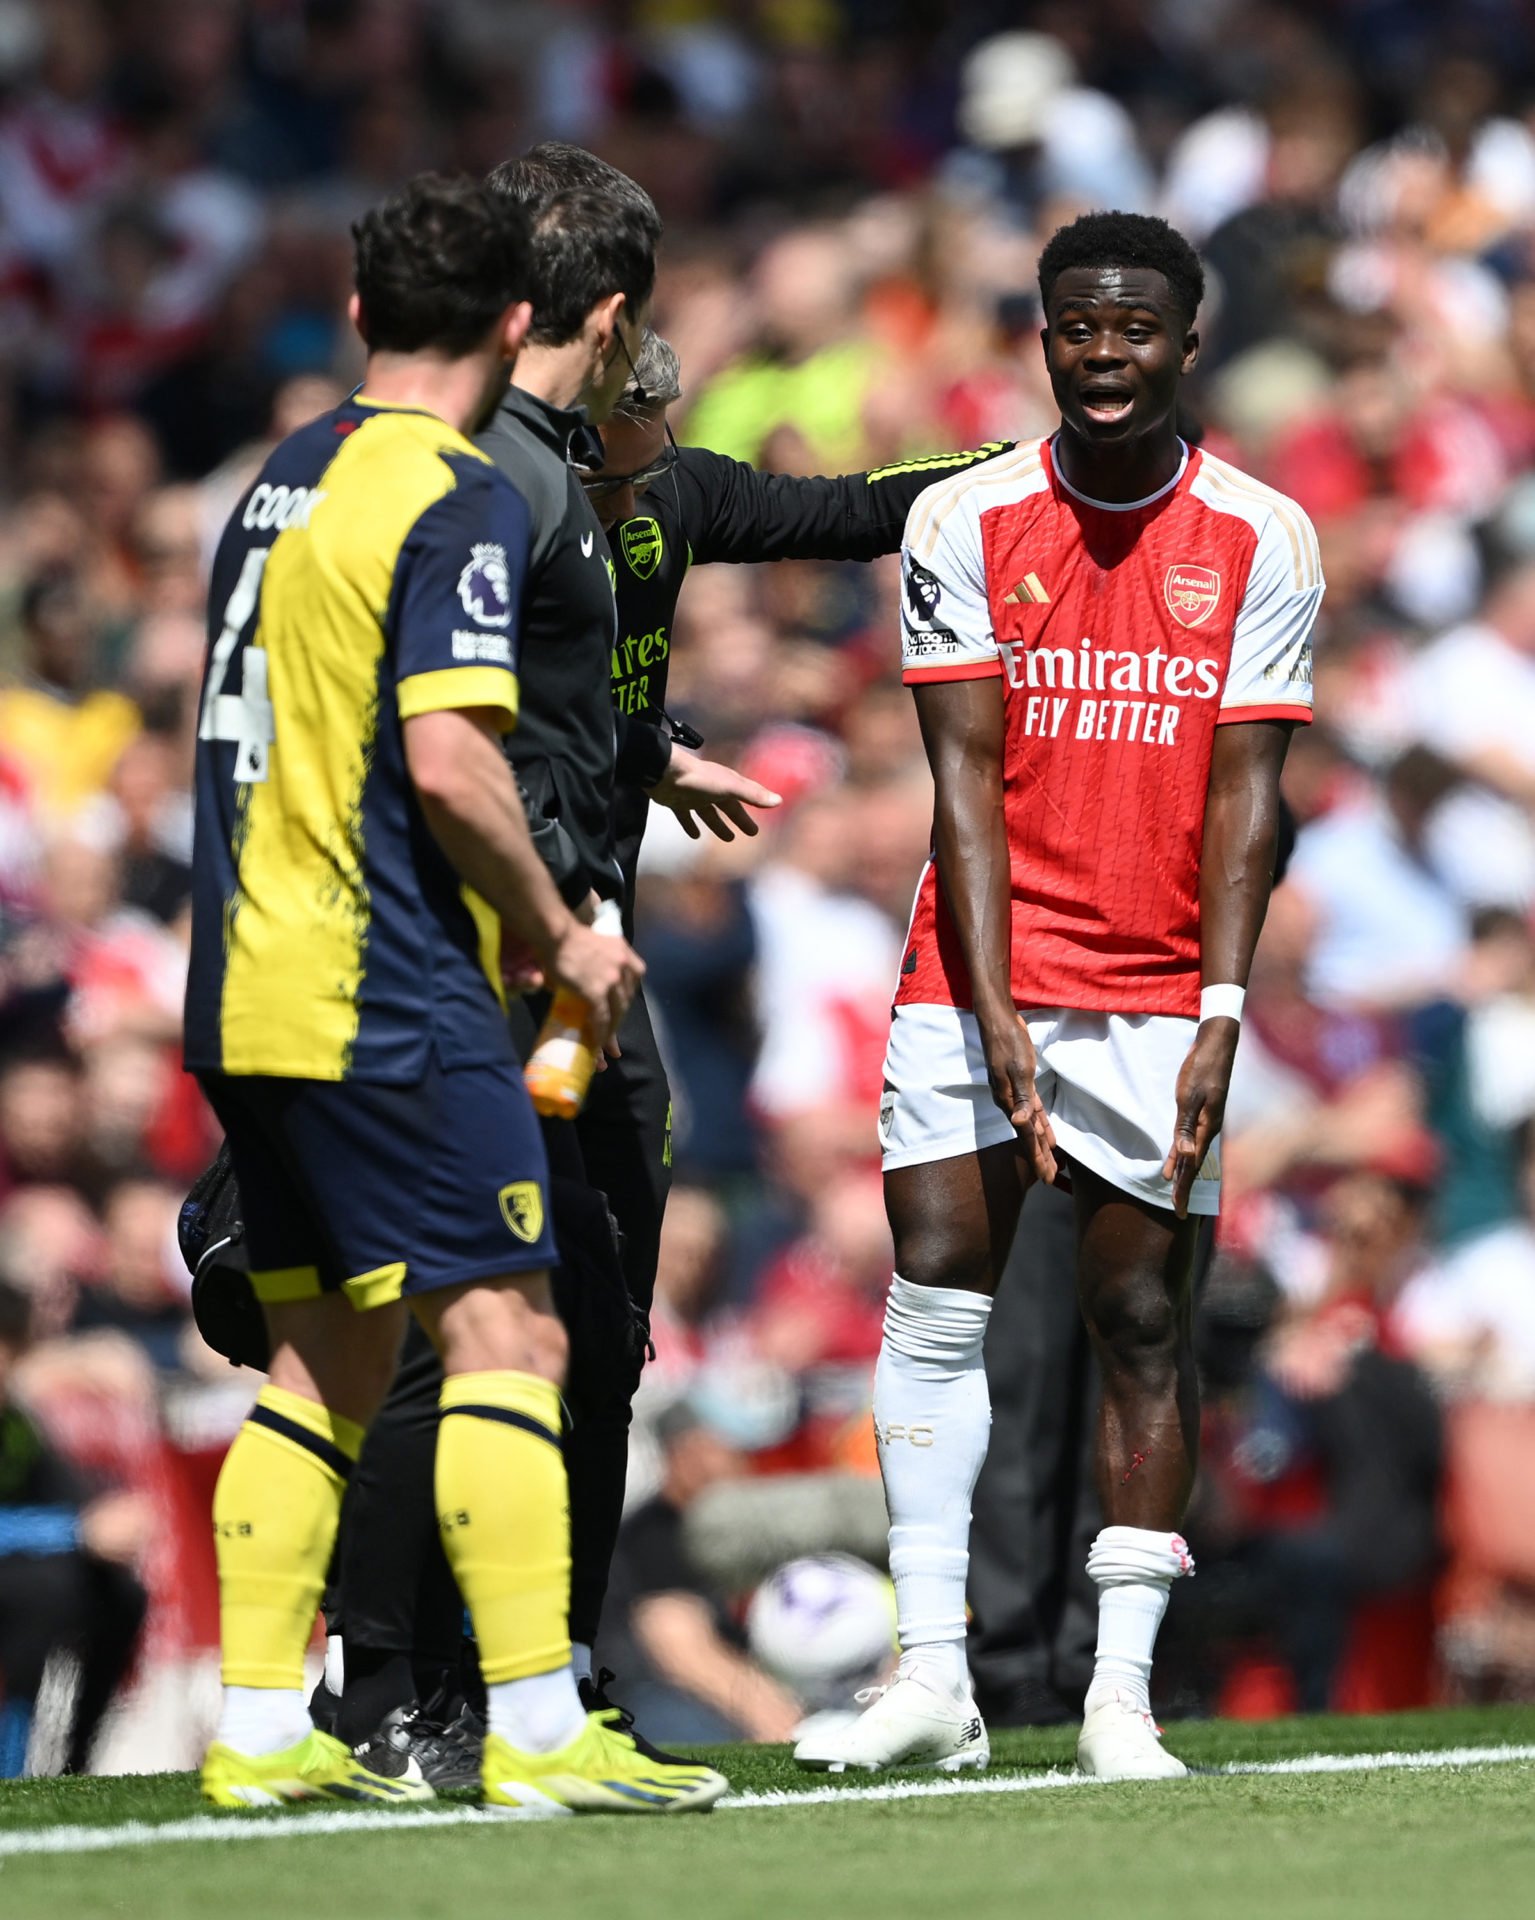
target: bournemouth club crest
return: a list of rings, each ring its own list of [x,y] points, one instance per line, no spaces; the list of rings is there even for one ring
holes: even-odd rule
[[[502,1215],[510,1231],[519,1239],[529,1244],[537,1242],[543,1230],[544,1212],[542,1192],[536,1181],[513,1182],[500,1191],[499,1198]]]
[[[1164,583],[1164,598],[1173,617],[1185,628],[1196,628],[1205,623],[1216,610],[1221,593],[1221,576],[1212,568],[1201,565],[1175,565],[1168,568]]]
[[[626,521],[621,529],[620,540],[623,555],[634,575],[641,581],[650,579],[655,573],[663,555],[663,536],[658,522],[653,517],[642,517]]]

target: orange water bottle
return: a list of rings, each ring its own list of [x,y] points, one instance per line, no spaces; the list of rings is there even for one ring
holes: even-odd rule
[[[558,989],[525,1067],[525,1081],[535,1109],[543,1117],[574,1119],[581,1110],[596,1068],[599,1049],[594,1034],[591,1008],[584,998],[569,989]],[[593,932],[622,937],[622,913],[617,901],[604,901],[597,907],[592,924]]]

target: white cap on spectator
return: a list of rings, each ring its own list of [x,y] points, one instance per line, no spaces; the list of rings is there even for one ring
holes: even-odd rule
[[[1044,137],[1051,109],[1059,96],[1076,84],[1077,74],[1072,56],[1060,42],[1046,33],[1022,31],[999,34],[980,43],[967,57],[962,68],[963,93],[958,116],[962,133],[974,146],[1003,149],[1026,144]]]

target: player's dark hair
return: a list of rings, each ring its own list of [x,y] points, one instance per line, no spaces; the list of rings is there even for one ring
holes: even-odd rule
[[[1038,274],[1040,293],[1047,317],[1056,281],[1061,273],[1070,269],[1139,268],[1162,273],[1185,323],[1192,326],[1205,292],[1204,272],[1197,254],[1187,239],[1167,222],[1158,217],[1115,211],[1088,212],[1053,234],[1039,257]]]
[[[636,315],[654,288],[656,250],[663,226],[650,195],[626,174],[583,148],[548,140],[494,169],[486,181],[491,190],[520,205],[531,220],[534,276],[534,314],[529,339],[538,344],[560,345],[574,337],[595,304],[621,290]]]
[[[502,163],[487,176],[488,186],[519,201],[532,217],[558,195],[575,188],[587,188],[605,194],[617,203],[629,205],[640,219],[652,227],[653,243],[659,241],[662,225],[650,195],[626,173],[588,150],[564,141],[546,139],[516,158]]]
[[[529,338],[537,344],[560,345],[576,337],[593,307],[616,292],[624,293],[632,316],[638,316],[653,291],[656,273],[654,236],[635,211],[590,188],[574,188],[554,196],[533,219],[532,248],[534,283],[534,313]]]
[[[457,358],[479,346],[505,307],[532,296],[533,271],[527,215],[517,203],[468,178],[422,174],[354,223],[355,282],[362,310],[361,327],[370,351],[411,352],[432,349]]]

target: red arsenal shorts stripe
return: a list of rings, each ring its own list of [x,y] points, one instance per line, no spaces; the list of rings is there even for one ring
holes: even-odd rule
[[[1281,703],[1272,705],[1224,708],[1216,716],[1216,725],[1272,720],[1287,720],[1302,724],[1310,724],[1314,715],[1310,707],[1297,703]]]
[[[1000,658],[990,660],[955,663],[940,666],[907,668],[903,671],[902,680],[906,685],[966,680],[987,677],[1000,677],[1003,671]]]

